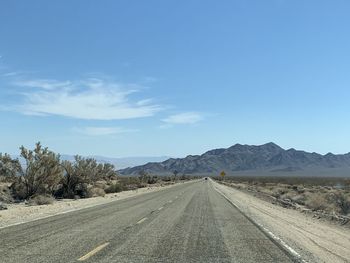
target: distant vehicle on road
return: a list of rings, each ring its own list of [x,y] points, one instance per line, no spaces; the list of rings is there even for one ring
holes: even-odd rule
[[[206,177],[203,179],[208,180],[208,178]]]

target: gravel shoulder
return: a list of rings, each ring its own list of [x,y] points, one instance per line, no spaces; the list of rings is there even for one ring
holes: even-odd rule
[[[103,197],[97,197],[82,199],[75,200],[69,199],[55,200],[53,204],[45,205],[28,206],[24,203],[14,204],[7,204],[7,210],[0,210],[0,229],[8,226],[15,225],[32,221],[52,216],[95,206],[140,195],[151,192],[156,192],[183,183],[176,183],[178,184],[167,185],[163,185],[151,186],[144,188],[140,188],[135,190],[125,191],[118,193],[107,194]]]
[[[279,237],[296,251],[308,262],[350,262],[350,229],[341,226],[324,222],[301,213],[298,211],[281,207],[260,199],[249,194],[225,185],[212,181],[216,189],[221,192],[235,204],[247,215],[255,221],[263,226]]]

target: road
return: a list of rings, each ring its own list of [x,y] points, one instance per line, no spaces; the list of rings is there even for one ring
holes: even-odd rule
[[[30,263],[43,262],[99,262],[103,263],[118,262],[292,262],[290,257],[235,208],[220,194],[214,188],[213,183],[209,180],[201,180],[194,182],[180,184],[167,189],[65,214],[6,228],[0,230],[0,262],[13,263],[26,262]]]

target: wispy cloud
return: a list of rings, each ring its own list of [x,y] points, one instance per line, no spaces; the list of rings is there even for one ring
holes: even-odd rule
[[[138,93],[140,89],[137,85],[123,84],[113,82],[108,80],[93,78],[76,81],[61,81],[46,79],[40,79],[22,80],[14,82],[14,85],[22,89],[20,95],[23,99],[22,104],[11,107],[11,109],[28,115],[56,115],[80,119],[97,120],[114,120],[138,118],[152,116],[163,109],[160,105],[153,103],[153,99],[148,98],[136,99],[131,99],[131,94]]]
[[[203,120],[203,115],[197,112],[183,112],[185,113],[181,113],[168,116],[167,118],[161,120],[166,124],[161,127],[166,127],[177,124],[194,124]]]
[[[7,72],[2,74],[1,76],[4,77],[13,77],[18,75],[22,73],[21,72],[15,71],[10,71],[12,72]]]
[[[66,88],[72,86],[72,82],[68,81],[60,81],[49,79],[32,79],[28,80],[22,80],[14,82],[14,85],[24,87],[35,88],[39,88],[47,90],[54,90],[60,88]]]
[[[87,127],[79,128],[77,127],[72,130],[79,133],[90,136],[102,136],[119,134],[124,133],[135,132],[138,130],[127,129],[120,127]]]

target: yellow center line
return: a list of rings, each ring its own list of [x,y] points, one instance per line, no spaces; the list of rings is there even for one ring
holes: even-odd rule
[[[103,249],[110,244],[109,243],[108,241],[107,243],[105,243],[97,247],[85,255],[79,258],[78,261],[84,261],[88,259]]]
[[[136,223],[139,224],[140,224],[146,220],[147,220],[147,217],[143,218]]]

